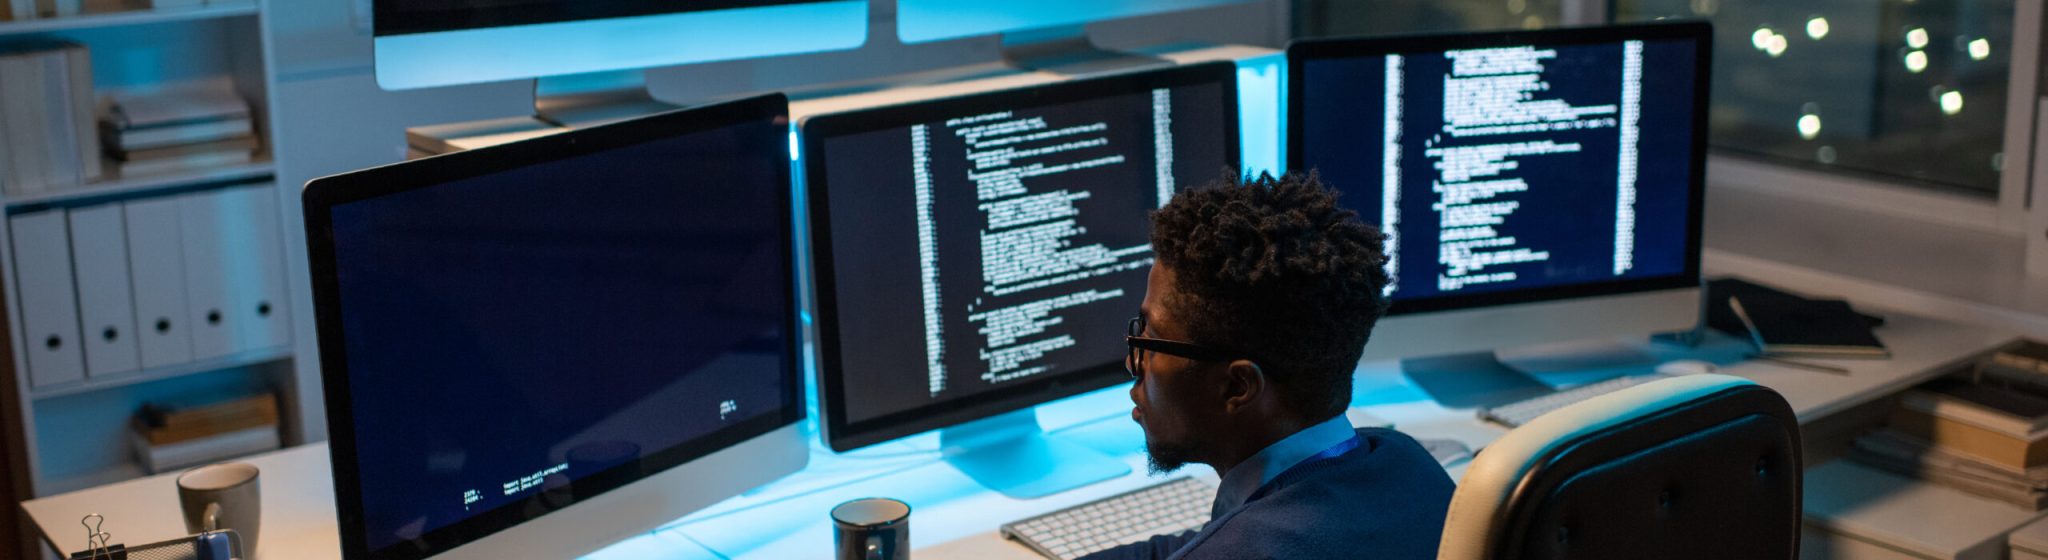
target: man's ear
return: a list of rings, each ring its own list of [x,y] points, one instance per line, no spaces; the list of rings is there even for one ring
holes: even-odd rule
[[[1239,359],[1229,363],[1225,369],[1223,386],[1224,394],[1224,409],[1227,414],[1234,414],[1252,408],[1273,389],[1261,367],[1251,360]]]

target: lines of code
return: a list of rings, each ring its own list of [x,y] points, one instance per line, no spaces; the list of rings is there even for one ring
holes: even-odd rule
[[[1059,330],[1071,310],[1127,296],[1125,289],[1077,285],[1082,281],[1145,268],[1152,263],[1150,244],[1124,235],[1123,243],[1111,243],[1091,234],[1083,218],[1085,205],[1098,195],[1092,187],[1129,187],[1125,185],[1096,185],[1080,178],[1082,172],[1138,164],[1151,155],[1149,195],[1159,197],[1151,206],[1161,205],[1174,191],[1171,97],[1164,88],[1149,95],[1151,129],[1133,137],[1106,120],[1067,120],[1058,115],[1003,111],[947,120],[936,132],[955,136],[964,147],[965,179],[973,188],[978,227],[975,232],[980,264],[979,296],[972,299],[966,319],[980,337],[978,377],[987,383],[1001,383],[1052,371],[1046,355],[1078,344],[1073,334]],[[919,188],[920,258],[925,292],[929,395],[936,396],[948,388],[948,370],[940,359],[945,353],[944,302],[937,267],[939,247],[927,225],[936,222],[929,194],[932,185],[930,127],[913,129],[912,158]]]
[[[1704,153],[1701,46],[1692,39],[1618,40],[1602,42],[1568,41],[1458,49],[1417,48],[1382,54],[1309,56],[1291,87],[1298,99],[1298,141],[1289,155],[1341,193],[1341,203],[1382,229],[1391,283],[1387,293],[1400,314],[1572,297],[1664,281],[1683,283],[1697,265],[1697,196]]]
[[[1400,240],[1402,185],[1402,122],[1404,107],[1403,100],[1403,57],[1399,55],[1388,55],[1384,72],[1385,86],[1383,94],[1381,180],[1383,181],[1380,204],[1381,218],[1381,230],[1385,236],[1383,249],[1387,259],[1385,267],[1389,278],[1399,278],[1401,261]],[[1396,291],[1398,282],[1389,282],[1382,290],[1390,295]]]
[[[1438,230],[1437,290],[1451,293],[1474,286],[1515,282],[1522,276],[1514,265],[1550,262],[1555,248],[1536,246],[1504,231],[1529,198],[1563,186],[1531,183],[1521,171],[1529,160],[1556,157],[1579,157],[1585,146],[1570,139],[1572,133],[1622,127],[1613,274],[1625,274],[1633,260],[1635,136],[1640,104],[1641,44],[1631,41],[1630,55],[1619,104],[1575,105],[1553,93],[1545,72],[1558,55],[1557,50],[1528,47],[1495,48],[1445,52],[1450,69],[1443,77],[1442,129],[1423,150],[1436,172],[1432,185]],[[1388,61],[1388,96],[1399,95],[1400,64]],[[1388,104],[1388,121],[1400,119],[1399,105]]]
[[[1149,216],[1180,190],[1233,165],[1235,102],[1229,98],[1230,68],[1209,65],[1198,83],[1162,87],[1150,77],[1106,78],[1087,87],[1028,88],[859,111],[813,121],[815,194],[826,206],[821,316],[823,374],[838,381],[838,395],[824,394],[850,423],[879,426],[940,412],[1043,399],[1121,382],[1127,323],[1142,303],[1152,262]]]
[[[1638,197],[1636,184],[1639,159],[1643,42],[1629,41],[1624,44],[1622,106],[1617,187],[1617,204],[1613,275],[1622,276],[1634,267],[1636,218],[1635,207]]]
[[[911,128],[912,167],[916,209],[922,303],[926,338],[925,355],[928,374],[928,389],[933,395],[943,391],[947,385],[943,360],[944,342],[941,333],[939,312],[941,301],[937,284],[938,268],[936,245],[936,227],[933,222],[933,188],[930,170],[930,149],[929,126],[916,125]]]

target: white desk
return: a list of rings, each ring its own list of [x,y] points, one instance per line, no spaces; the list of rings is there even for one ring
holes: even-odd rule
[[[258,467],[263,512],[256,558],[292,558],[308,560],[338,560],[340,556],[333,504],[333,488],[326,444],[322,443],[268,453],[244,460]],[[167,473],[21,503],[50,546],[62,556],[85,549],[86,531],[79,520],[90,513],[104,515],[103,529],[111,534],[114,543],[147,544],[186,535],[174,480],[179,473]]]
[[[1033,553],[996,535],[998,524],[1134,489],[1158,480],[1145,475],[1141,432],[1130,420],[1124,386],[1040,406],[1041,423],[1060,436],[1119,456],[1135,469],[1132,475],[1035,500],[1015,500],[984,490],[938,458],[936,435],[926,434],[838,456],[817,447],[807,470],[591,555],[593,559],[806,558],[828,556],[832,539],[826,511],[846,499],[878,495],[899,498],[913,505],[912,542],[921,558],[1037,558]],[[1743,346],[1723,338],[1694,350],[1639,344],[1658,359],[1693,357],[1729,364],[1722,372],[1749,378],[1781,392],[1804,424],[1892,393],[1928,378],[1943,367],[2012,338],[2008,333],[1895,314],[1879,333],[1896,357],[1883,361],[1826,361],[1854,372],[1840,376],[1758,362],[1738,363]],[[263,470],[264,526],[257,559],[339,559],[326,448],[318,443],[250,459]],[[54,548],[64,554],[79,550],[85,540],[77,519],[90,512],[103,513],[117,542],[151,542],[183,535],[172,475],[161,475],[23,503],[26,510]],[[1457,439],[1478,450],[1507,431],[1475,420],[1470,410],[1442,408],[1407,381],[1391,363],[1362,364],[1355,377],[1354,405],[1417,437]],[[1214,481],[1214,474],[1199,465],[1183,472]],[[1451,476],[1462,476],[1462,465],[1453,465]]]

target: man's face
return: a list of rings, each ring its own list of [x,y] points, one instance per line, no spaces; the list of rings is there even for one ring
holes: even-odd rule
[[[1160,353],[1140,351],[1137,363],[1129,364],[1136,378],[1130,392],[1134,405],[1132,416],[1144,431],[1149,462],[1154,473],[1172,472],[1191,462],[1206,462],[1199,436],[1213,413],[1209,407],[1214,391],[1206,390],[1207,381],[1217,377],[1218,364],[1200,362]],[[1146,328],[1140,336],[1186,341],[1188,332],[1185,325],[1166,305],[1165,301],[1179,301],[1171,273],[1163,265],[1155,264],[1149,273],[1147,291],[1140,309]]]

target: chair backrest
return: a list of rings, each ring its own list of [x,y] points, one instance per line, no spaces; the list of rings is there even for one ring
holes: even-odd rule
[[[1743,379],[1721,375],[1691,375],[1648,383],[1581,402],[1538,418],[1504,435],[1475,458],[1453,496],[1440,546],[1438,560],[1527,560],[1624,558],[1693,559],[1791,559],[1797,557],[1801,514],[1801,446],[1796,416],[1778,393]]]

